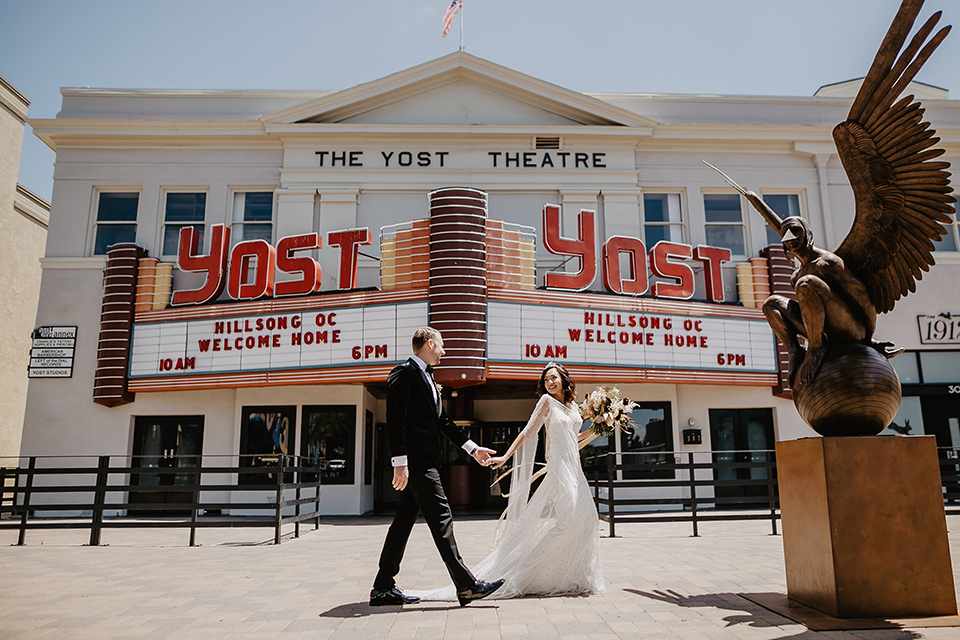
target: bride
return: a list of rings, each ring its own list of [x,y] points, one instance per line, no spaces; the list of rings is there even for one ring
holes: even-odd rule
[[[502,457],[491,457],[488,464],[499,469],[515,454],[508,504],[498,528],[493,549],[489,556],[473,567],[477,579],[504,578],[505,584],[493,597],[498,599],[530,595],[592,594],[604,592],[600,556],[597,512],[580,464],[578,443],[590,435],[589,431],[580,432],[582,420],[574,398],[575,383],[562,365],[549,362],[542,371],[537,390],[541,397],[525,427]],[[541,425],[544,431],[547,471],[539,487],[531,497],[530,489],[534,474],[535,454]],[[426,600],[455,600],[454,590],[451,586],[419,596]]]

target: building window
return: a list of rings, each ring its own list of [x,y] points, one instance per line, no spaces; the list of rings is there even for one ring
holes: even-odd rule
[[[882,431],[877,435],[925,435],[921,398],[916,396],[902,398],[897,414],[891,423]]]
[[[769,205],[778,215],[782,219],[793,216],[801,216],[800,207],[800,199],[799,194],[764,194],[762,197],[765,203]],[[781,240],[778,233],[771,228],[768,224],[765,224],[766,234],[766,245],[776,244],[780,244]]]
[[[624,431],[617,431],[613,436],[596,438],[581,450],[581,458],[589,478],[596,472],[599,478],[606,479],[606,459],[600,456],[612,452],[642,454],[622,456],[622,464],[640,467],[621,472],[622,479],[674,477],[674,471],[657,467],[673,463],[674,449],[672,435],[672,420],[670,402],[640,402],[631,415],[631,422]],[[587,421],[583,428],[589,428],[591,422]]]
[[[704,201],[706,244],[711,246],[728,248],[733,255],[746,255],[745,246],[746,246],[741,201],[739,194],[704,194]]]
[[[275,467],[279,464],[279,457],[293,454],[294,448],[296,406],[253,406],[243,408],[241,428],[240,455],[240,467],[254,468]],[[266,472],[262,471],[239,474],[239,484],[277,484],[276,473]],[[284,482],[293,482],[292,474],[285,474]]]
[[[356,434],[356,407],[352,405],[329,405],[325,406],[303,406],[301,454],[304,466],[314,466],[320,468],[321,484],[354,484],[354,457]]]
[[[960,351],[950,350],[941,351],[908,351],[895,358],[890,360],[902,384],[944,384],[955,385],[960,383]]]
[[[240,192],[234,194],[234,200],[232,230],[231,238],[234,243],[247,240],[263,239],[268,242],[272,242],[273,228],[273,192]]]
[[[947,234],[934,243],[935,251],[940,252],[956,252],[960,246],[960,238],[957,237],[960,232],[958,228],[958,223],[955,218],[950,224],[946,225],[947,229]]]
[[[673,471],[656,467],[673,463],[672,420],[670,402],[640,402],[631,415],[631,421],[625,432],[619,433],[621,452],[643,454],[624,457],[623,463],[642,465],[642,469],[623,472],[623,478],[673,477]]]
[[[684,231],[681,210],[680,194],[645,194],[643,196],[643,230],[645,246],[649,249],[660,241],[667,241],[679,243],[684,242]]]
[[[123,242],[135,242],[137,227],[137,214],[139,199],[139,192],[100,192],[98,200],[94,248],[94,255],[104,255],[110,245]]]
[[[200,233],[199,246],[203,247],[206,193],[167,193],[166,197],[163,234],[162,254],[166,256],[174,256],[178,254],[179,241],[181,228],[195,227]]]
[[[917,384],[921,383],[919,366],[917,356],[917,352],[908,351],[889,361],[895,369],[901,384]]]
[[[960,351],[919,351],[920,370],[923,384],[948,384],[955,385],[960,382]]]

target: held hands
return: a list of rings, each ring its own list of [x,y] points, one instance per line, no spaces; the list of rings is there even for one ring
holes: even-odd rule
[[[487,465],[495,469],[501,468],[507,462],[508,458],[504,456],[500,456],[496,457],[489,457]]]
[[[481,447],[477,447],[471,455],[480,465],[484,466],[488,466],[491,453],[495,455],[496,451],[488,448]]]
[[[402,491],[406,488],[409,476],[409,472],[407,466],[398,466],[393,468],[393,474],[392,485],[395,490]],[[472,456],[477,462],[483,466],[489,466],[490,454],[496,454],[495,450],[479,447],[473,452]]]

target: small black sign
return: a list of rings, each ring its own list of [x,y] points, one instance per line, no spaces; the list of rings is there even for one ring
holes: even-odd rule
[[[33,330],[30,364],[28,368],[28,378],[71,378],[78,326],[43,326]]]

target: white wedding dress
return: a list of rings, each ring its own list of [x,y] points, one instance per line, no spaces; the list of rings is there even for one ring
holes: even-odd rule
[[[564,405],[548,394],[543,394],[523,431],[524,441],[515,453],[508,505],[499,524],[492,553],[471,569],[478,580],[489,581],[503,578],[506,584],[490,597],[499,599],[530,595],[595,594],[605,591],[601,569],[597,511],[580,464],[578,441],[582,420],[575,402]],[[537,490],[530,497],[530,488],[534,470],[538,436],[541,425],[545,427],[547,470]],[[454,586],[449,586],[430,592],[408,592],[425,600],[456,600]]]

